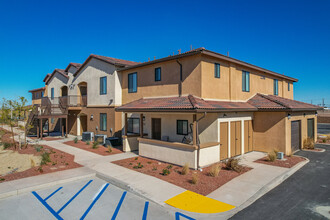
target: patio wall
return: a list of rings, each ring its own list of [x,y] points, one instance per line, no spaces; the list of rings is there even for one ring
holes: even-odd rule
[[[123,138],[123,151],[126,152],[135,151],[139,149],[139,145],[138,140],[137,140],[139,136],[137,135],[130,135],[126,136],[122,136]]]
[[[142,138],[138,138],[139,144],[139,155],[150,158],[155,159],[166,162],[183,166],[187,163],[190,168],[197,169],[197,147],[195,146],[179,143],[175,143],[167,142],[156,140]],[[220,161],[220,148],[217,142],[214,147],[211,143],[211,145],[203,147],[200,151],[200,166],[203,167]]]

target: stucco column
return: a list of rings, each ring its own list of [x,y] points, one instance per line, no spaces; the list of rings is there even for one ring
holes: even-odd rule
[[[197,120],[196,122],[197,117],[195,113],[193,116],[193,145],[196,146],[197,144]]]
[[[140,114],[140,137],[143,138],[143,132],[144,134],[143,129],[143,114]]]
[[[127,118],[127,113],[125,113],[125,121],[124,119],[125,127],[125,136],[127,136],[127,130],[128,126],[127,121],[128,123]]]

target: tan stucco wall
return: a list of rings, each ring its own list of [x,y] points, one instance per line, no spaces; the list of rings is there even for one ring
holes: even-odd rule
[[[57,72],[56,72],[52,78],[48,83],[47,90],[47,96],[48,94],[50,98],[51,96],[51,89],[54,88],[54,97],[60,97],[61,95],[61,89],[62,87],[67,85],[69,79],[65,77]]]
[[[87,100],[88,106],[98,106],[102,105],[114,106],[121,105],[121,90],[120,77],[117,72],[115,66],[100,60],[93,58],[85,65],[85,67],[79,71],[78,75],[74,78],[72,82],[74,86],[69,91],[69,95],[80,95],[78,87],[78,83],[87,82]],[[105,76],[107,77],[107,94],[100,95],[100,78]]]
[[[286,119],[286,141],[287,151],[286,151],[289,155],[291,152],[291,122],[299,120],[301,124],[301,144],[300,148],[304,147],[303,146],[303,142],[307,137],[308,133],[307,128],[307,120],[313,118],[314,120],[314,141],[318,140],[317,139],[317,117],[314,112],[298,112],[296,113],[289,113],[291,114],[291,118],[289,120],[287,116]],[[304,114],[304,113],[305,113],[305,117]]]
[[[117,113],[113,107],[85,107],[80,111],[69,111],[69,122],[70,134],[77,135],[77,118],[78,114],[87,115],[87,131],[92,132],[94,132],[94,134],[106,134],[107,136],[111,136],[110,128],[112,128],[112,135],[114,136],[121,137],[122,132],[121,113]],[[100,131],[100,113],[106,113],[107,115],[107,131]],[[93,120],[91,120],[91,116],[93,113]],[[98,128],[98,130],[96,130],[96,125]]]
[[[138,68],[122,71],[122,96],[123,104],[145,97],[177,96],[179,95],[180,73],[180,66],[175,60],[165,62],[156,64],[154,64]],[[186,57],[178,59],[182,66],[183,76],[182,95],[192,94],[197,96],[201,96],[201,83],[200,85],[201,77],[201,68],[200,63],[201,55],[196,55],[194,56]],[[128,74],[132,73],[137,72],[137,76],[138,80],[137,84],[138,88],[136,93],[128,93]],[[161,67],[161,81],[155,81],[155,76],[154,72],[157,67]]]
[[[268,152],[272,151],[272,150],[276,149],[282,152],[286,152],[286,132],[287,134],[286,127],[286,112],[254,112],[253,129],[253,150],[257,151]]]
[[[139,149],[139,143],[137,139],[139,138],[137,136],[131,137],[127,136],[123,136],[123,150],[124,152],[128,152],[135,151]]]
[[[250,98],[257,93],[269,94],[273,94],[273,79],[278,79],[278,86],[279,96],[287,98],[293,99],[293,86],[292,81],[290,87],[290,91],[288,91],[287,81],[256,70],[237,65],[218,59],[207,56],[202,56],[201,68],[202,70],[202,79],[201,83],[202,88],[201,93],[202,98],[209,99],[232,100],[240,100],[244,101]],[[250,92],[242,92],[242,70],[250,72]],[[214,63],[220,63],[220,78],[214,78]]]

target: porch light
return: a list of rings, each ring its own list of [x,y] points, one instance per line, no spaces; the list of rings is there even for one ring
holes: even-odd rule
[[[319,113],[315,112],[315,116],[319,115],[317,114]]]
[[[306,114],[306,113],[304,113],[303,115],[305,118]]]
[[[93,114],[91,114],[90,120],[93,120]]]
[[[225,114],[223,114],[224,119],[226,117],[228,116]]]
[[[291,115],[292,114],[288,113],[288,119],[291,119]]]

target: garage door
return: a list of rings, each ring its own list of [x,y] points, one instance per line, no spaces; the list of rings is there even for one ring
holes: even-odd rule
[[[300,133],[301,129],[300,128],[300,121],[292,121],[291,124],[291,144],[292,152],[293,152],[300,149],[300,144],[301,146],[300,142],[301,140]]]

